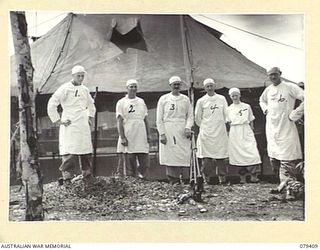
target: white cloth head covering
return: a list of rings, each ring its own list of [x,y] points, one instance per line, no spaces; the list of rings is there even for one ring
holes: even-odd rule
[[[216,84],[212,78],[208,78],[203,81],[203,85],[206,86],[206,84],[213,83],[211,84]]]
[[[180,77],[178,76],[173,76],[169,79],[169,83],[171,86],[172,83],[179,82],[181,83],[182,82]]]
[[[127,87],[132,84],[134,84],[138,85],[138,84],[137,80],[133,79],[129,79],[128,81],[127,79],[126,85]]]
[[[267,73],[268,75],[276,73],[281,74],[282,73],[279,67],[274,67],[270,69]]]
[[[229,95],[230,95],[235,92],[240,94],[240,90],[239,89],[234,87],[234,88],[229,89],[229,93],[228,91]]]
[[[83,66],[77,65],[73,67],[72,70],[72,75],[78,73],[87,73],[84,68]]]

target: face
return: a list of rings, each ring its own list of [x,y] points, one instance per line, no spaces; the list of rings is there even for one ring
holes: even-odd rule
[[[172,91],[175,90],[180,90],[181,86],[181,82],[175,82],[170,85]]]
[[[76,73],[72,75],[73,79],[74,82],[78,84],[81,84],[83,82],[85,73],[83,72],[78,72],[80,73]]]
[[[232,92],[230,95],[230,99],[231,98],[233,102],[237,102],[240,101],[240,95],[241,97],[240,93],[236,92]]]
[[[216,85],[213,83],[207,83],[204,87],[205,91],[208,93],[213,93],[215,91]]]
[[[127,93],[130,95],[136,95],[137,91],[137,84],[135,83],[133,83],[127,86]]]
[[[280,78],[281,74],[279,73],[273,73],[269,75],[269,78],[271,82],[275,85],[278,85],[281,81],[281,76]]]

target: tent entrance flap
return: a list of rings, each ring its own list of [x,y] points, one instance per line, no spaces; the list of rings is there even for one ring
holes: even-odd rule
[[[128,48],[130,48],[142,50],[147,51],[147,45],[144,39],[143,32],[140,23],[139,19],[128,19],[127,22],[118,23],[116,20],[113,21],[114,25],[110,41],[120,48],[122,51],[126,52]]]

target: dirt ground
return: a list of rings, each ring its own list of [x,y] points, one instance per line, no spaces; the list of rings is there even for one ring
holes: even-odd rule
[[[43,198],[45,213],[45,220],[54,221],[96,221],[119,220],[150,220],[199,221],[203,220],[218,221],[281,221],[304,220],[304,200],[283,201],[279,195],[270,194],[269,190],[277,185],[266,182],[242,184],[216,185],[204,185],[203,202],[195,202],[191,197],[192,191],[189,184],[178,184],[172,185],[165,182],[140,180],[132,177],[119,178],[111,177],[97,177],[98,183],[89,187],[84,186],[82,180],[75,181],[71,187],[59,186],[57,182],[45,184]],[[18,186],[12,186],[10,192],[9,221],[24,221],[25,208],[24,189]]]

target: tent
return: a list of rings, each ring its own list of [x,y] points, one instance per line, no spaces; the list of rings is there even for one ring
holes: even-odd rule
[[[202,91],[202,81],[209,77],[214,78],[218,85],[218,92],[227,95],[227,88],[236,87],[244,90],[243,95],[244,100],[252,105],[259,125],[259,133],[263,134],[264,119],[258,106],[258,97],[266,85],[267,75],[265,69],[249,60],[238,51],[222,41],[220,32],[204,25],[187,15],[109,14],[70,14],[47,33],[31,45],[31,54],[34,70],[34,86],[38,93],[36,105],[39,122],[39,131],[44,141],[57,140],[57,132],[50,128],[51,124],[46,115],[46,104],[51,94],[61,85],[71,79],[71,68],[75,65],[79,64],[85,67],[88,73],[84,82],[91,92],[99,91],[96,105],[99,111],[104,113],[99,115],[98,123],[100,146],[114,149],[105,152],[114,152],[115,141],[117,136],[114,113],[116,101],[122,97],[125,90],[125,83],[128,79],[135,78],[139,83],[139,91],[138,95],[145,99],[149,110],[149,117],[151,125],[155,132],[155,110],[157,101],[160,95],[169,91],[168,80],[172,75],[179,75],[184,81],[184,90],[188,89],[192,84],[195,89],[195,100],[203,95]],[[11,96],[17,96],[16,64],[14,55],[11,59]],[[58,151],[56,146],[50,142],[51,150],[47,146],[42,147],[46,154],[52,150]],[[157,151],[156,144],[152,146]]]
[[[113,92],[123,92],[125,81],[133,77],[139,81],[139,91],[144,92],[162,92],[168,90],[168,79],[173,75],[179,75],[188,85],[190,81],[191,69],[194,77],[194,86],[199,89],[204,78],[212,77],[220,84],[219,88],[237,86],[241,88],[253,88],[265,86],[266,74],[265,69],[250,61],[237,51],[220,40],[221,33],[198,22],[186,15],[124,15],[94,14],[70,14],[45,35],[31,45],[32,61],[35,69],[34,76],[34,86],[42,94],[51,94],[62,84],[69,80],[71,68],[77,64],[83,65],[88,73],[85,83],[93,93],[97,86],[100,91]],[[15,60],[12,56],[11,67],[11,86],[16,85]],[[13,89],[12,95],[16,95],[16,90]]]

